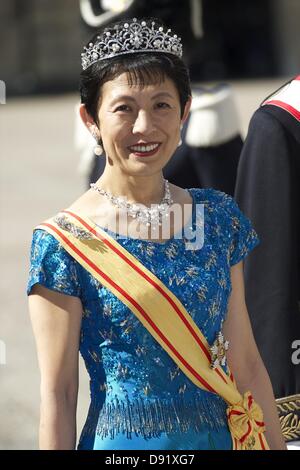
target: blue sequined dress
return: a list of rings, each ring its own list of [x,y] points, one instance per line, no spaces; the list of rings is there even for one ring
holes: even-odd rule
[[[90,377],[90,405],[86,422],[81,433],[77,449],[127,449],[172,450],[231,449],[232,445],[226,417],[226,403],[221,397],[198,388],[191,382],[127,307],[73,258],[52,235],[41,229],[34,229],[31,248],[31,262],[27,290],[28,296],[34,283],[39,283],[50,289],[81,298],[83,309],[81,330],[80,351]],[[165,242],[141,240],[128,237],[117,238],[118,242],[136,257],[163,282],[178,297],[208,340],[212,344],[221,328],[227,312],[228,300],[231,290],[230,267],[244,258],[260,242],[249,220],[241,211],[232,197],[214,188],[188,190],[193,198],[193,210],[189,226],[195,230],[197,225],[204,227],[203,247],[196,249],[187,249],[187,238],[174,236]],[[196,208],[202,205],[204,218],[198,218]]]

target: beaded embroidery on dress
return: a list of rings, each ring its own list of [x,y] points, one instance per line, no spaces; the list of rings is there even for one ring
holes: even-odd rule
[[[231,448],[231,438],[228,428],[226,413],[227,404],[219,396],[199,389],[191,382],[127,307],[95,279],[65,251],[49,233],[39,229],[34,231],[31,250],[31,264],[27,289],[29,295],[32,286],[38,282],[53,290],[80,297],[83,307],[80,350],[90,377],[91,403],[87,419],[79,440],[78,449],[132,448],[133,443],[138,449],[149,448],[168,449],[175,445],[183,445],[182,449]],[[201,330],[211,345],[217,339],[227,312],[228,299],[231,291],[230,276],[230,267],[245,257],[259,242],[257,235],[250,222],[240,210],[231,196],[216,190],[210,189],[190,189],[195,203],[204,204],[204,243],[201,249],[187,250],[184,239],[173,238],[163,243],[127,238],[121,238],[117,241],[136,257],[163,282],[178,297]],[[226,362],[222,360],[222,366],[226,371]],[[197,223],[193,215],[193,226]]]

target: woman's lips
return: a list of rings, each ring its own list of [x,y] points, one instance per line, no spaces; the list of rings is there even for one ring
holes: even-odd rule
[[[135,156],[142,157],[148,157],[153,155],[156,154],[159,149],[161,144],[159,143],[151,143],[153,144],[142,145],[138,145],[129,147],[129,151],[135,155]],[[149,150],[146,149],[149,148]]]

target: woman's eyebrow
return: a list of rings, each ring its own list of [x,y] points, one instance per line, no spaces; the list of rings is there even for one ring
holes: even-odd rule
[[[167,92],[160,92],[158,93],[151,98],[153,100],[159,97],[167,97],[173,99],[175,99],[175,97],[169,93]]]
[[[118,95],[120,96],[116,96],[111,102],[111,106],[112,105],[118,101],[123,100],[127,100],[135,102],[136,100],[132,96],[128,95]],[[173,99],[175,99],[176,98],[169,93],[167,92],[160,92],[156,94],[150,99],[152,100],[156,99],[160,97],[167,97]]]
[[[111,104],[113,104],[118,101],[123,100],[127,100],[134,101],[135,103],[135,99],[131,96],[127,95],[118,95],[120,96],[116,96],[111,102]]]

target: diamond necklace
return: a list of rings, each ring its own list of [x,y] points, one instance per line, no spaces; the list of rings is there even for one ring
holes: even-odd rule
[[[111,203],[121,209],[125,209],[128,214],[139,222],[145,224],[148,226],[152,225],[156,229],[155,224],[161,226],[163,217],[168,217],[170,208],[173,202],[170,191],[168,180],[164,179],[164,184],[165,190],[163,198],[159,204],[151,204],[151,207],[148,207],[142,204],[138,203],[131,203],[127,202],[127,198],[120,196],[117,197],[103,189],[99,188],[96,184],[92,183],[90,185],[91,188],[109,199]]]

